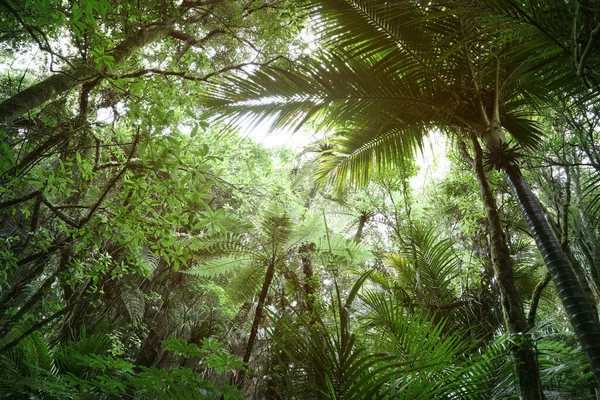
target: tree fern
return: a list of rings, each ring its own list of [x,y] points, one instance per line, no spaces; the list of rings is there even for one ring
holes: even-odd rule
[[[572,398],[583,399],[594,399],[594,378],[592,373],[586,364],[585,356],[580,347],[576,345],[575,337],[570,333],[559,332],[561,333],[552,333],[541,337],[537,344],[539,354],[540,370],[542,379],[548,389],[565,393],[569,393]]]
[[[356,267],[373,258],[372,253],[364,246],[357,242],[334,233],[330,233],[326,236],[322,235],[315,239],[316,251],[317,249],[316,257],[326,266],[337,266],[335,267],[349,266]]]

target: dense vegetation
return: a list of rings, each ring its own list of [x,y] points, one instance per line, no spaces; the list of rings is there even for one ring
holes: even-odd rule
[[[600,5],[586,0],[394,0],[192,0],[0,1],[0,398],[21,399],[595,399],[600,393],[600,324],[597,313],[600,282],[600,109]],[[245,136],[270,125],[275,134],[313,138],[307,146],[266,146]]]

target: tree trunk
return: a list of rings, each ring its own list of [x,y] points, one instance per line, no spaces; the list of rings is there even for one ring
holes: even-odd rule
[[[301,258],[303,277],[303,286],[307,310],[311,317],[310,323],[311,327],[316,321],[315,316],[315,292],[312,281],[314,276],[311,253],[315,250],[315,243],[309,243],[301,246],[299,249],[299,253]]]
[[[362,212],[359,218],[357,230],[355,235],[353,239],[356,243],[360,243],[362,239],[363,235],[364,228],[369,219],[371,215],[370,213],[366,212]]]
[[[528,314],[527,321],[529,326],[533,326],[535,323],[535,319],[541,296],[542,292],[549,283],[551,279],[551,275],[547,272],[542,280],[535,288],[531,299],[529,312]]]
[[[275,262],[271,262],[266,272],[265,279],[259,296],[254,318],[251,329],[250,334],[243,359],[243,362],[248,363],[250,359],[256,338],[263,312],[264,305],[275,271]],[[242,371],[239,376],[238,382],[237,383],[238,387],[242,387],[245,377],[245,371]]]
[[[539,400],[544,399],[539,373],[536,351],[530,334],[526,333],[528,326],[521,299],[514,280],[514,270],[510,256],[510,252],[506,241],[495,199],[487,180],[483,165],[483,151],[479,144],[477,137],[473,134],[471,138],[474,151],[474,157],[472,163],[479,186],[490,230],[492,261],[495,270],[495,274],[500,287],[502,310],[506,326],[515,344],[513,355],[519,382],[522,399],[534,399]],[[463,147],[462,151],[467,152]]]
[[[89,80],[97,76],[101,73],[88,63],[80,64],[69,70],[59,72],[33,85],[0,103],[0,126],[10,124],[27,112]],[[113,66],[117,66],[127,59],[144,46],[166,37],[172,29],[171,25],[162,24],[153,26],[147,29],[143,28],[117,45],[111,53],[113,57]]]
[[[600,384],[600,325],[597,321],[597,313],[593,310],[574,273],[566,256],[562,250],[560,244],[552,231],[536,197],[523,177],[519,168],[514,162],[506,162],[502,167],[516,197],[517,201],[531,231],[554,283],[564,308],[584,353],[589,361],[597,383]]]

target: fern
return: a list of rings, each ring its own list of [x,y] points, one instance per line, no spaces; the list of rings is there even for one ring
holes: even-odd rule
[[[594,387],[594,381],[593,374],[589,368],[587,361],[580,347],[574,345],[575,341],[572,333],[562,333],[561,334],[548,336],[539,341],[537,346],[539,353],[540,374],[547,387],[551,389],[569,393],[578,398],[586,393],[584,389],[588,389],[588,393],[593,393]]]
[[[350,266],[354,267],[360,265],[373,258],[373,254],[362,245],[354,241],[337,234],[330,234],[327,236],[322,235],[315,240],[316,249],[318,250],[317,255],[322,263],[327,266]]]
[[[111,336],[99,333],[87,336],[84,329],[82,331],[79,340],[75,341],[71,341],[59,347],[56,353],[56,361],[60,374],[70,374],[81,378],[86,370],[87,366],[80,363],[80,355],[85,355],[96,354],[101,355],[106,354],[111,345]]]
[[[23,340],[16,346],[0,356],[0,367],[4,376],[0,382],[0,396],[12,399],[47,398],[58,398],[69,393],[67,385],[57,374],[58,370],[55,362],[54,351],[43,336],[38,332],[34,332]]]
[[[208,278],[230,274],[235,271],[243,268],[253,261],[251,255],[235,256],[227,256],[208,261],[202,264],[195,265],[188,270],[181,272],[191,275]]]
[[[265,273],[265,268],[262,266],[250,265],[239,271],[230,281],[226,288],[226,292],[233,301],[239,302],[252,301],[259,289],[263,281]]]
[[[140,257],[142,264],[146,269],[145,276],[152,277],[154,273],[158,267],[159,263],[159,259],[155,256],[154,252],[144,245],[140,251]]]
[[[137,288],[132,288],[128,286],[124,286],[121,291],[121,299],[125,305],[131,320],[136,327],[141,321],[145,313],[145,298],[143,293]]]

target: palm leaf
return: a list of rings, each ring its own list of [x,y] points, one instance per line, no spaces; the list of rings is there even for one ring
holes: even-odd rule
[[[462,377],[463,390],[460,398],[471,399],[518,399],[519,397],[514,374],[514,360],[510,353],[510,343],[507,337],[503,336],[495,341],[480,357],[477,356],[473,357],[473,363]]]

